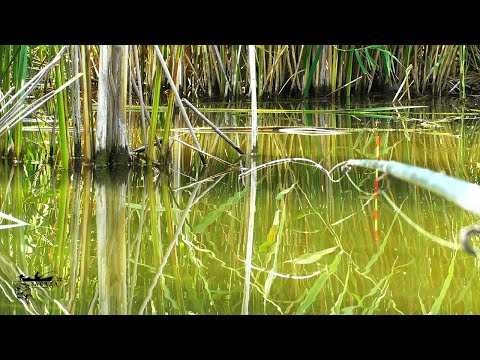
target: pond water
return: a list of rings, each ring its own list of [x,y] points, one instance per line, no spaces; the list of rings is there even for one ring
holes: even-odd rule
[[[424,167],[477,183],[480,175],[479,127],[475,108],[458,107],[456,103],[422,103],[426,108],[402,109],[392,113],[392,118],[338,112],[338,105],[319,103],[286,102],[273,104],[259,104],[259,108],[276,110],[259,112],[259,155],[254,159],[240,156],[212,131],[201,131],[199,137],[203,149],[214,157],[207,156],[210,165],[203,171],[197,154],[178,142],[172,144],[172,162],[166,171],[136,167],[111,174],[100,174],[86,167],[81,172],[61,171],[48,165],[34,162],[15,166],[0,165],[0,211],[28,223],[24,226],[0,230],[0,314],[413,314],[480,314],[480,275],[478,259],[457,248],[459,230],[478,221],[476,217],[431,192],[388,176],[381,178],[378,205],[378,240],[374,235],[374,171],[353,167],[348,174],[351,180],[337,171],[331,174],[339,182],[332,182],[323,172],[304,162],[284,162],[257,170],[254,204],[250,175],[239,177],[242,168],[249,168],[253,159],[258,165],[277,159],[296,157],[311,159],[328,169],[345,160],[355,158],[376,158],[375,138],[380,135],[380,158]],[[236,111],[206,109],[204,114],[221,128],[249,126],[249,113]],[[251,139],[248,131],[226,131],[227,136],[246,150]],[[346,131],[338,133],[292,132],[291,127],[337,127]],[[253,248],[250,267],[246,265],[250,218],[253,211]],[[392,105],[360,103],[354,107],[365,108]],[[190,143],[189,135],[177,130],[178,139]],[[55,277],[48,288],[40,280],[49,276]],[[249,109],[249,104],[235,104],[235,108]],[[20,274],[37,281],[20,281]],[[281,132],[278,127],[288,127],[290,133]],[[197,118],[193,126],[203,126]],[[446,241],[453,246],[446,246],[437,239]]]

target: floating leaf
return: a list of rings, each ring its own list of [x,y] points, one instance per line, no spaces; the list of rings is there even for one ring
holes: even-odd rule
[[[318,252],[312,253],[306,253],[292,260],[285,261],[288,262],[292,262],[295,264],[299,264],[303,265],[306,264],[310,264],[317,261],[327,254],[331,253],[336,250],[338,246],[328,248]]]

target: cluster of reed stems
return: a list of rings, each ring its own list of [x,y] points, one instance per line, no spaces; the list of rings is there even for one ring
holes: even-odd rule
[[[255,45],[257,99],[322,97],[333,98],[360,96],[379,91],[395,94],[395,100],[412,98],[430,94],[437,96],[454,95],[463,99],[480,89],[480,47],[473,45]],[[42,135],[38,135],[48,149],[50,159],[64,168],[70,167],[71,159],[81,159],[84,164],[95,163],[97,115],[97,105],[104,102],[98,96],[108,96],[108,92],[99,92],[100,76],[100,45],[81,45],[69,46],[67,51],[59,46],[1,45],[0,50],[0,125],[11,110],[30,106],[32,97],[38,99],[56,89],[55,102],[42,103],[30,114],[40,127],[50,119],[52,134],[49,141]],[[209,99],[232,100],[250,99],[250,84],[248,47],[244,45],[166,45],[162,46],[129,45],[126,84],[126,109],[140,109],[142,139],[138,146],[145,146],[145,161],[150,165],[169,158],[170,137],[173,109],[180,105],[171,89],[174,84],[179,96],[198,101]],[[22,122],[28,116],[23,112],[0,133],[0,154],[22,162],[26,150]],[[23,88],[41,72],[43,77],[36,88]],[[127,124],[128,137],[132,143],[132,120],[129,112]],[[42,70],[61,53],[61,57],[49,71]],[[74,81],[68,88],[61,87],[68,81]],[[14,94],[19,94],[14,102],[10,102]],[[161,64],[160,55],[164,58],[165,66]]]

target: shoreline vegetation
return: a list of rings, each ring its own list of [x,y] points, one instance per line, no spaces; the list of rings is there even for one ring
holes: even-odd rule
[[[162,46],[138,45],[71,45],[67,46],[39,45],[0,45],[0,156],[10,162],[23,162],[30,151],[44,151],[50,162],[65,168],[80,164],[100,166],[125,165],[131,163],[134,152],[129,143],[132,109],[137,108],[140,114],[140,137],[143,142],[146,165],[169,162],[170,131],[189,126],[192,146],[198,150],[197,134],[191,128],[183,103],[190,101],[198,103],[216,101],[229,102],[250,100],[250,68],[247,45],[166,45]],[[382,93],[391,96],[393,105],[425,96],[441,97],[452,96],[463,101],[480,92],[480,46],[474,45],[256,45],[254,57],[256,68],[256,95],[259,101],[287,99],[325,99],[336,101],[353,98],[364,98],[373,93]],[[23,127],[27,114],[34,118],[38,127],[48,127],[49,132],[38,131],[38,140],[26,142]],[[174,110],[180,110],[182,117],[178,123],[173,124]],[[27,149],[32,143],[43,144],[39,149]],[[198,115],[189,111],[190,117]]]

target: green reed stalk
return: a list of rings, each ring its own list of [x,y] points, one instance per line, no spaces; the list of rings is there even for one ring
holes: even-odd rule
[[[455,265],[457,253],[457,251],[455,251],[449,266],[448,273],[447,277],[446,277],[443,285],[439,295],[436,299],[428,315],[437,315],[440,311],[442,303],[449,288],[454,275]]]
[[[211,74],[211,69],[210,64],[208,58],[208,50],[206,45],[202,45],[201,47],[202,51],[201,52],[203,57],[204,71],[204,80],[206,84],[207,88],[207,93],[208,97],[212,97],[212,83],[213,78]]]
[[[65,126],[66,124],[66,145],[69,152],[70,153],[69,139],[68,134],[68,125],[69,113],[68,96],[66,91],[62,91],[63,95],[64,110],[64,114],[66,121]],[[71,78],[72,76],[69,69],[69,66],[66,66],[65,63],[64,57],[62,57],[59,62],[60,72],[61,84],[64,84],[66,81],[66,77]]]
[[[233,78],[233,82],[232,97],[239,97],[241,93],[240,84],[241,86],[242,80],[240,62],[241,51],[242,49],[242,45],[238,45],[240,46],[234,46],[234,50],[235,60],[232,67],[232,73],[234,74]]]
[[[305,61],[304,60],[305,66],[304,65],[305,72],[304,77],[305,81],[303,89],[303,93],[305,97],[305,93],[306,91],[308,95],[308,90],[306,90],[307,77],[308,78],[309,77],[311,69],[310,66],[310,61],[312,50],[312,45],[306,45]]]
[[[24,85],[26,81],[27,63],[28,50],[28,46],[24,45],[21,45],[18,59],[18,63],[14,77],[16,77],[15,84],[16,88],[19,89]],[[22,122],[19,122],[15,128],[14,136],[15,150],[15,154],[17,161],[23,161],[23,129]]]
[[[90,208],[91,204],[91,183],[92,175],[90,167],[84,167],[83,178],[83,183],[82,200],[83,208],[81,222],[80,242],[79,246],[81,250],[80,257],[79,282],[78,292],[80,299],[85,298],[88,293],[90,280],[90,254],[91,232],[90,232],[92,220],[92,213]],[[81,306],[80,307],[79,313],[85,314],[88,310],[86,301],[80,301]]]
[[[89,58],[89,51],[85,45],[81,45],[80,48],[81,55],[80,58],[80,64],[81,72],[84,74],[81,80],[81,90],[83,97],[82,105],[83,117],[83,132],[84,154],[84,163],[90,164],[92,159],[92,146],[91,119],[91,108],[90,103],[91,97],[89,89],[90,77],[89,78],[90,73]]]
[[[72,94],[73,94],[73,106],[74,138],[74,156],[77,160],[81,159],[82,155],[81,142],[81,117],[82,119],[81,110],[80,85],[82,80],[80,79],[74,83]],[[80,71],[80,45],[72,45],[73,59],[72,68],[73,66],[73,74],[78,75]]]
[[[332,95],[333,99],[335,96],[335,91],[337,86],[338,58],[338,51],[336,46],[333,46],[332,50],[332,54],[331,75],[331,88],[333,92]]]
[[[219,89],[220,89],[221,85],[220,75],[218,69],[217,62],[215,59],[216,57],[215,52],[213,46],[210,46],[210,50],[211,49],[208,53],[208,58],[211,64],[211,68],[213,69],[212,74],[211,80],[213,83],[213,85],[217,84]]]
[[[467,49],[466,45],[461,45],[460,52],[460,96],[461,100],[466,98],[465,85],[466,69],[467,63],[466,65],[467,55]]]
[[[218,66],[220,69],[220,92],[224,98],[225,97],[226,97],[228,90],[228,83],[225,70],[224,63],[224,50],[222,46],[222,56],[220,53],[218,49],[217,45],[213,45],[214,53],[217,59]],[[176,78],[174,75],[174,79],[176,82]]]
[[[351,45],[351,51],[348,52],[348,65],[346,83],[347,83],[346,90],[346,95],[347,99],[350,99],[351,91],[352,70],[353,66],[353,59],[354,55],[353,50],[354,52],[354,47],[355,46]]]
[[[263,97],[264,78],[264,74],[265,54],[264,46],[262,45],[257,47],[258,49],[257,55],[258,67],[258,97],[261,98]],[[244,78],[249,79],[248,75]]]
[[[411,71],[413,67],[413,65],[411,65],[411,55],[413,46],[409,45],[408,45],[406,46],[405,47],[405,53],[404,60],[403,64],[405,69],[411,69],[405,71],[406,82],[405,87],[406,93],[407,91],[408,98],[410,101],[410,95],[409,76]]]
[[[135,67],[137,71],[137,82],[139,91],[138,92],[138,96],[140,104],[141,108],[142,106],[141,113],[141,122],[142,128],[143,144],[147,146],[147,131],[145,119],[145,113],[143,107],[144,107],[143,98],[143,88],[141,78],[141,70],[138,57],[138,46],[133,46],[132,50],[134,59]]]
[[[9,81],[8,70],[10,62],[10,56],[11,50],[9,45],[0,45],[0,89],[2,89],[3,93],[4,93],[9,90]]]
[[[62,91],[56,95],[57,105],[57,115],[59,127],[60,144],[61,160],[61,167],[68,170],[69,164],[69,152],[67,138],[67,122],[65,114],[65,105],[64,101],[65,97],[65,91]],[[55,85],[57,89],[61,87],[62,83],[60,70],[60,66],[55,66]],[[56,46],[55,49],[58,53],[58,49]]]
[[[69,291],[67,310],[71,313],[74,311],[74,305],[76,297],[76,286],[78,279],[80,248],[78,245],[80,242],[81,206],[81,171],[74,171],[72,187],[72,206],[71,210],[72,214],[69,226],[71,230],[71,239],[69,247],[70,257],[69,255],[70,270]]]
[[[14,216],[19,219],[24,219],[24,188],[25,184],[23,171],[20,171],[20,167],[15,167],[14,173],[15,175],[14,185],[12,189],[13,197],[14,201],[13,202]],[[15,251],[17,264],[24,268],[28,268],[26,259],[27,245],[25,237],[25,226],[20,226],[17,228],[13,229],[13,235],[16,250]]]
[[[63,277],[63,267],[65,256],[65,251],[66,247],[65,244],[67,229],[66,225],[68,212],[69,182],[68,172],[65,168],[61,170],[60,186],[58,190],[59,192],[58,210],[57,223],[55,259],[54,258],[55,268],[55,272],[58,277]]]
[[[174,219],[172,203],[169,194],[169,184],[167,175],[164,171],[160,174],[161,184],[161,193],[163,206],[165,207],[165,226],[166,238],[169,243],[174,237]]]
[[[9,45],[1,46],[0,44],[0,88],[4,94],[8,91],[10,87],[9,78],[9,74],[8,70],[10,62],[10,56],[11,50]],[[8,135],[0,138],[0,154],[5,155],[8,149]]]
[[[441,89],[442,91],[447,90],[449,86],[448,82],[451,77],[455,77],[455,74],[457,70],[457,49],[462,46],[460,45],[456,46],[446,46],[445,54],[446,60],[444,63],[442,69],[442,78]]]
[[[160,101],[161,91],[161,85],[162,71],[160,66],[157,70],[157,75],[155,79],[155,84],[154,88],[153,101],[152,115],[149,134],[147,150],[147,165],[151,167],[154,157],[154,144],[156,132]],[[154,61],[158,61],[155,59],[154,57]]]
[[[429,65],[430,70],[429,75],[431,74],[432,78],[431,84],[433,92],[439,92],[441,87],[439,85],[438,87],[437,78],[439,71],[439,66],[441,66],[441,60],[439,60],[439,46],[435,46],[433,50],[432,51],[434,54]]]
[[[169,138],[172,119],[173,115],[174,101],[175,97],[174,96],[174,92],[172,91],[169,98],[167,111],[166,114],[163,134],[161,155],[162,159],[166,162],[168,158],[169,146]],[[178,71],[178,63],[181,53],[181,48],[177,46],[177,50],[175,56],[175,64],[173,72],[174,74],[173,76],[176,80],[176,74]],[[175,85],[178,86],[178,84]]]
[[[323,51],[323,45],[318,45],[315,54],[314,59],[308,71],[307,78],[306,76],[306,81],[303,94],[303,97],[308,97],[308,96],[314,73],[321,55]]]
[[[167,111],[165,115],[165,122],[162,141],[162,161],[166,162],[168,158],[169,150],[169,139],[171,123],[173,114],[174,104],[174,94],[175,93],[171,92],[168,100],[168,104]]]
[[[160,232],[157,224],[161,224],[157,211],[157,203],[156,199],[157,193],[155,189],[153,178],[154,173],[151,168],[147,170],[147,178],[146,176],[147,184],[148,196],[150,207],[150,226],[153,245],[155,263],[155,267],[159,267],[162,261],[163,254],[162,253],[162,248]],[[163,292],[164,283],[164,279],[162,276],[158,287],[158,291],[160,306],[159,313],[164,315],[165,311],[165,306]],[[163,180],[162,183],[163,186]]]

